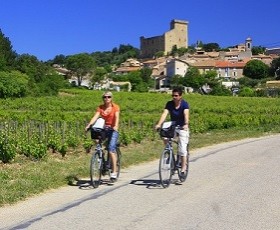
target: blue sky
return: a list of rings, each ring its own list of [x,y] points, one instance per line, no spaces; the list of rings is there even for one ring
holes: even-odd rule
[[[171,1],[147,0],[67,0],[2,0],[0,7],[0,28],[4,34],[11,42],[14,50],[19,54],[27,53],[36,56],[39,60],[46,61],[60,54],[69,55],[85,52],[90,53],[98,51],[110,51],[121,44],[133,46],[140,49],[140,36],[149,37],[161,35],[170,29],[170,21],[174,19],[185,20],[189,22],[189,45],[195,44],[198,39],[205,43],[216,42],[222,47],[233,46],[244,42],[247,37],[251,37],[253,41],[253,46],[280,47],[280,5],[279,0],[175,0]]]

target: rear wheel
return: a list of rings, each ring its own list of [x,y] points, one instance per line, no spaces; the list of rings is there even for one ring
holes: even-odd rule
[[[116,153],[117,157],[117,177],[118,179],[120,174],[121,168],[121,152],[118,146],[117,149],[117,155]]]
[[[101,181],[101,176],[103,164],[102,158],[100,158],[98,153],[96,151],[96,153],[92,155],[90,167],[90,175],[91,183],[94,188],[96,188],[100,185]]]
[[[169,186],[171,182],[173,168],[174,164],[174,160],[172,156],[170,151],[168,150],[164,150],[162,153],[159,164],[159,176],[161,185],[165,188]]]

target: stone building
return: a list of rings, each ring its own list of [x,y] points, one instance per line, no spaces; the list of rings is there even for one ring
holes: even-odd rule
[[[146,38],[143,36],[140,37],[140,54],[142,58],[150,58],[154,56],[157,52],[163,51],[165,55],[169,52],[172,51],[173,46],[177,45],[177,48],[187,48],[188,46],[188,23],[187,21],[179,20],[175,20],[175,19],[171,21],[170,26],[170,30],[164,33],[163,35]]]

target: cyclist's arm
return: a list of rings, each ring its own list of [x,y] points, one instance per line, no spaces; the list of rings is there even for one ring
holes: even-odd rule
[[[119,123],[119,116],[120,112],[118,111],[116,111],[115,114],[115,123],[113,129],[116,131],[118,131]]]
[[[189,125],[189,109],[184,109],[184,122],[185,122],[183,126],[183,129],[188,129]]]
[[[163,113],[161,115],[160,119],[156,125],[155,128],[156,129],[160,128],[163,123],[164,122],[166,118],[169,113],[170,112],[166,109],[164,109]]]
[[[86,130],[88,130],[90,127],[91,126],[94,124],[99,117],[100,116],[100,112],[98,111],[97,111],[88,124],[85,129]]]

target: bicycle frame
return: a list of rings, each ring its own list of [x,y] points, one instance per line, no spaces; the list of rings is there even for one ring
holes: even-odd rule
[[[101,181],[101,176],[105,176],[107,173],[109,177],[112,169],[111,162],[108,149],[107,148],[107,138],[104,142],[100,137],[97,141],[95,148],[92,154],[90,166],[90,175],[91,183],[94,188],[96,188],[101,184],[102,180]],[[121,153],[118,145],[117,148],[117,153],[116,151],[117,157],[117,178],[118,178],[120,174],[120,170],[121,162],[120,163]]]

